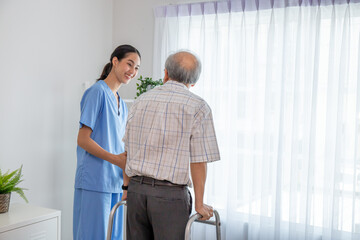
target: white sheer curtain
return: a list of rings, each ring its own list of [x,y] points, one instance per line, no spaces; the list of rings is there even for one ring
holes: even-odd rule
[[[155,9],[154,79],[162,77],[165,60],[168,54],[179,49],[189,49],[198,54],[203,64],[201,79],[192,91],[203,97],[210,105],[213,111],[222,160],[209,165],[205,200],[220,212],[222,223],[222,239],[360,239],[360,37],[360,3],[341,1],[292,1],[266,1],[244,0],[240,1],[226,1],[164,6]],[[215,227],[196,223],[191,234],[193,239],[215,239]]]

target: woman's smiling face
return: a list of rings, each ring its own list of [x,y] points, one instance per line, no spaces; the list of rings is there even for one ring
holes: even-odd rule
[[[117,79],[121,84],[126,84],[133,78],[137,75],[139,67],[140,67],[140,58],[138,54],[136,53],[128,53],[126,56],[119,61],[118,60],[117,58],[114,58],[113,61],[114,72]]]

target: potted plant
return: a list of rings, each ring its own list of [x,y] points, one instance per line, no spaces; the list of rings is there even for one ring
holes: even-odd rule
[[[162,79],[156,80],[152,80],[152,78],[146,77],[143,79],[141,75],[138,79],[140,81],[140,85],[139,83],[135,84],[137,85],[137,90],[138,90],[136,94],[138,98],[142,93],[143,93],[159,85],[163,85],[163,81]],[[135,98],[136,100],[136,97]]]
[[[27,189],[19,187],[17,185],[23,181],[22,176],[22,165],[20,168],[14,171],[10,172],[9,170],[5,173],[3,174],[0,168],[0,213],[4,213],[8,211],[9,207],[11,192],[15,192],[19,194],[27,203],[28,201],[23,191]]]

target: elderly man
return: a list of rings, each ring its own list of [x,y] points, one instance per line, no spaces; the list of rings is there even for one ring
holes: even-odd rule
[[[203,199],[207,170],[207,163],[215,161],[220,159],[211,110],[207,103],[200,97],[190,92],[189,88],[197,82],[201,71],[201,64],[198,58],[190,52],[181,51],[169,56],[165,64],[164,84],[140,96],[133,105],[130,111],[126,128],[126,133],[123,139],[127,153],[126,174],[132,179],[124,179],[124,189],[128,189],[127,194],[127,238],[136,240],[161,239],[184,239],[185,227],[192,209],[192,201],[188,186],[194,186],[195,200],[195,211],[202,215],[202,220],[207,220],[214,214],[211,206],[204,204]],[[192,183],[189,176],[191,172]]]

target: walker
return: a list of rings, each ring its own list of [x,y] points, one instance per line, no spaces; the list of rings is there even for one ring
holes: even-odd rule
[[[215,221],[208,220],[204,221],[198,219],[202,217],[199,213],[197,213],[192,215],[189,219],[186,226],[185,231],[185,240],[190,240],[191,226],[194,221],[197,222],[206,224],[215,225],[216,227],[216,238],[217,240],[221,240],[220,216],[218,212],[214,210]],[[118,208],[122,205],[126,206],[126,201],[121,201],[114,205],[110,213],[108,225],[107,236],[106,240],[111,240],[112,234],[113,225],[113,221],[114,215]],[[124,227],[126,230],[126,221],[124,221]],[[126,239],[125,234],[124,235],[124,240]],[[126,213],[124,210],[124,214]]]

